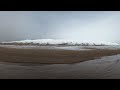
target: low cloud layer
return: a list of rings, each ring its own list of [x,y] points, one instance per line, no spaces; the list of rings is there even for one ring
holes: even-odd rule
[[[119,36],[120,30],[120,24],[119,26],[120,18],[120,12],[110,11],[112,12],[98,11],[100,12],[94,11],[84,12],[80,11],[50,11],[46,12],[42,11],[35,12],[27,12],[29,11],[24,12],[8,11],[10,12],[4,11],[6,12],[1,11],[0,14],[0,42],[6,41],[10,41],[28,39],[40,39],[44,38],[59,39],[72,39],[84,41],[84,40],[95,41],[108,41],[119,42],[120,40],[120,34]]]

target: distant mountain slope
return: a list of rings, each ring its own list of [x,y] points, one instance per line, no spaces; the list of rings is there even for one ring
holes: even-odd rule
[[[37,39],[35,40],[23,40],[19,41],[5,42],[0,43],[3,44],[13,44],[24,45],[28,44],[26,45],[81,45],[86,46],[93,45],[98,46],[96,45],[100,46],[99,45],[101,46],[112,45],[120,45],[116,43],[106,42],[89,42],[91,41],[87,42],[89,41],[84,42],[86,41],[83,42],[76,40],[77,41],[73,40],[62,40],[48,39]]]

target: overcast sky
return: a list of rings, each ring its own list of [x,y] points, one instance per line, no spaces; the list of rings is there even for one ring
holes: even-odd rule
[[[82,40],[97,41],[120,41],[120,11],[96,11],[23,11],[0,11],[0,42],[6,41],[10,41],[28,39],[66,39],[79,40],[84,41]]]

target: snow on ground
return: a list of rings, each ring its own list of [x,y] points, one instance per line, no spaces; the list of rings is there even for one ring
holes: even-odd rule
[[[68,50],[81,50],[79,51],[84,50],[92,50],[92,48],[95,49],[110,49],[115,50],[116,49],[120,49],[120,46],[59,46],[61,47],[57,46],[43,46],[29,45],[21,45],[23,46],[17,45],[0,45],[0,47],[12,48],[21,49],[55,49],[59,50],[57,49]]]
[[[74,64],[62,64],[44,65],[39,65],[41,64],[35,65],[30,65],[11,63],[0,63],[0,78],[27,78],[37,78],[50,79],[54,79],[58,78],[65,79],[69,78],[72,79],[120,79],[120,55],[113,55],[115,56],[110,56],[104,57],[100,59],[93,60],[80,63]]]
[[[82,46],[59,46],[61,47],[55,46],[38,46],[30,45],[32,46],[28,45],[21,46],[15,45],[0,45],[0,47],[10,48],[23,49],[51,49],[60,50],[58,49],[67,50],[93,50],[91,49],[86,49]]]
[[[35,40],[24,40],[18,41],[4,42],[1,43],[31,43],[38,44],[36,43],[43,44],[48,44],[46,43],[53,44],[59,44],[68,43],[69,45],[73,44],[72,45],[78,44],[82,44],[95,45],[93,44],[99,45],[103,44],[108,45],[120,45],[116,43],[107,42],[99,41],[100,42],[94,41],[96,42],[92,41],[85,41],[73,40],[69,40],[55,39],[37,39]]]

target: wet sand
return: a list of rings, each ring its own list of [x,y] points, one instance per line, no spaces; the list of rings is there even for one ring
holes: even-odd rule
[[[8,48],[0,47],[0,62],[4,62],[19,63],[24,63],[41,64],[71,64],[87,61],[95,59],[98,59],[104,56],[108,56],[120,54],[120,50],[113,50],[101,49],[103,50],[99,49],[95,49],[87,51],[81,51],[65,50],[57,50],[51,49],[53,50],[47,49],[24,49]]]
[[[37,64],[33,65],[29,64],[28,65],[19,63],[12,63],[4,62],[0,62],[0,79],[120,79],[120,55],[113,55],[115,56],[110,56],[104,57],[100,59],[90,60],[91,61],[82,62],[74,64],[53,64],[45,65]]]

